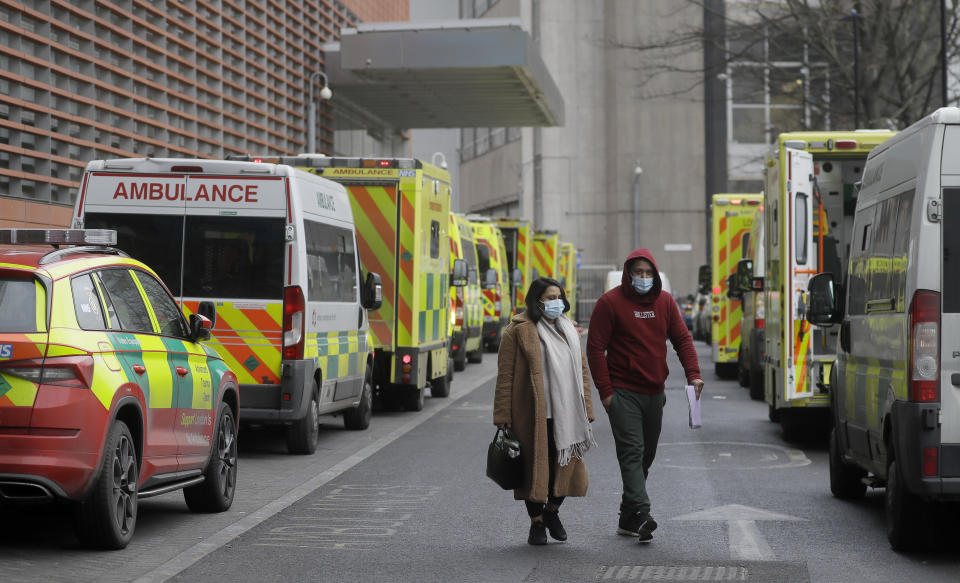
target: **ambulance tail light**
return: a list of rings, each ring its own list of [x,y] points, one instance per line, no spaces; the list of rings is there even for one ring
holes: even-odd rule
[[[68,357],[52,357],[40,360],[21,361],[8,366],[0,367],[3,372],[16,376],[37,384],[78,388],[90,388],[93,374],[93,356],[70,356]]]
[[[284,287],[283,312],[283,346],[282,351],[283,359],[292,360],[300,360],[304,358],[304,342],[305,302],[303,292],[299,286]]]
[[[939,332],[940,310],[940,300],[939,293],[926,290],[917,290],[914,295],[909,309],[910,325],[910,365],[909,400],[916,402],[934,402],[939,400],[939,351],[940,337]]]
[[[838,139],[834,144],[837,149],[856,149],[858,144],[856,140],[848,139]]]
[[[464,314],[464,305],[463,300],[459,292],[456,296],[454,309],[455,321],[454,319],[455,326],[463,326]]]
[[[755,329],[760,330],[764,329],[765,325],[765,309],[763,297],[760,293],[754,293],[754,325]]]
[[[499,283],[495,291],[494,298],[494,314],[498,319],[501,315],[501,295],[500,288]]]

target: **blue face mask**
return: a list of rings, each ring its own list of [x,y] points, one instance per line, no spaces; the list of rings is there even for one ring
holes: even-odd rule
[[[564,304],[563,306],[563,300],[558,298],[559,299],[548,300],[544,301],[544,315],[550,319],[555,319],[563,313]]]
[[[638,293],[643,294],[649,292],[652,288],[654,284],[654,278],[650,277],[651,278],[632,277],[632,284],[634,288]]]

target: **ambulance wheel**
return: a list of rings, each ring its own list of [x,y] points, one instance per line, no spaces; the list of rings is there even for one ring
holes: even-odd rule
[[[425,390],[417,387],[407,387],[403,395],[403,406],[408,411],[420,411],[424,408],[425,400]]]
[[[137,520],[139,465],[131,431],[123,421],[117,420],[111,427],[98,477],[87,499],[77,507],[77,534],[82,544],[103,549],[121,549],[126,547],[132,538]]]
[[[217,419],[211,453],[204,474],[205,479],[202,483],[184,489],[184,496],[187,506],[194,512],[224,512],[231,507],[235,493],[238,469],[237,462],[237,430],[232,411],[227,403],[221,403]]]
[[[467,354],[467,361],[473,364],[478,364],[482,363],[483,359],[483,349],[477,349],[479,350]]]
[[[453,369],[458,372],[465,370],[467,362],[469,357],[466,353],[465,350],[461,350],[453,359]],[[470,362],[474,362],[471,359]]]
[[[291,454],[306,455],[313,454],[318,446],[319,438],[319,409],[317,392],[315,389],[311,395],[311,400],[308,406],[306,414],[302,419],[296,421],[286,428],[286,438],[288,450]]]
[[[887,535],[891,548],[896,551],[908,551],[918,548],[925,541],[921,530],[923,503],[917,496],[909,492],[900,473],[899,465],[894,458],[888,466],[885,499],[885,509],[887,528]]]
[[[373,407],[373,398],[372,375],[368,367],[368,371],[364,379],[360,397],[360,402],[356,407],[345,410],[343,414],[344,427],[349,430],[363,430],[368,428],[371,420]]]
[[[829,466],[830,488],[833,496],[839,499],[858,499],[864,497],[866,490],[866,486],[861,480],[866,476],[866,472],[859,468],[845,463],[842,458],[837,441],[836,428],[830,431],[829,444]]]
[[[431,396],[435,398],[445,398],[449,396],[450,392],[450,382],[449,373],[431,380]]]
[[[795,411],[786,410],[778,412],[778,416],[781,429],[781,436],[784,441],[792,442],[800,440],[803,426]]]

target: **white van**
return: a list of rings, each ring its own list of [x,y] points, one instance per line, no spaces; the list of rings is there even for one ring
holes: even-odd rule
[[[943,108],[873,149],[866,161],[854,218],[846,282],[838,281],[828,272],[811,279],[807,320],[818,326],[840,325],[837,358],[830,382],[834,426],[830,442],[830,486],[837,498],[860,498],[867,486],[885,486],[888,539],[896,550],[923,547],[933,501],[960,500],[960,294],[956,293],[960,282],[960,108]]]
[[[362,287],[351,204],[343,185],[284,165],[199,159],[121,159],[91,161],[86,168],[74,211],[73,226],[116,229],[119,248],[152,267],[170,287],[185,313],[197,312],[201,300],[216,302],[216,320],[209,346],[215,349],[237,376],[239,382],[240,420],[242,424],[280,423],[287,426],[287,446],[292,453],[310,454],[317,448],[320,414],[342,412],[348,429],[364,429],[369,425],[372,407],[372,346],[368,333],[367,311],[380,307],[379,275],[367,274]]]

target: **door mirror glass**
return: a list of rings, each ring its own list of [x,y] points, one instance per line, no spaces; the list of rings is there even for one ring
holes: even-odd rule
[[[467,285],[467,265],[465,260],[461,259],[454,259],[451,282],[451,286],[460,287]]]
[[[809,281],[808,288],[809,294],[806,315],[808,321],[812,324],[819,326],[830,326],[842,320],[842,315],[837,306],[840,296],[832,273],[822,273],[816,275]]]
[[[739,261],[737,265],[736,278],[736,286],[741,294],[745,292],[752,291],[752,287],[751,283],[753,276],[753,259],[745,258]]]
[[[727,297],[732,300],[742,300],[742,292],[738,286],[737,276],[736,272],[727,277]]]
[[[521,286],[523,279],[521,270],[519,268],[515,268],[512,273],[511,279],[511,283],[512,287],[516,288]]]
[[[485,275],[483,289],[492,289],[496,288],[497,282],[497,275],[496,270],[491,268],[486,271]]]
[[[382,287],[380,274],[369,272],[366,277],[362,292],[361,303],[364,308],[368,310],[378,310],[382,303]]]

